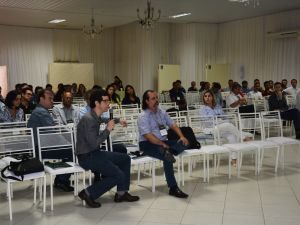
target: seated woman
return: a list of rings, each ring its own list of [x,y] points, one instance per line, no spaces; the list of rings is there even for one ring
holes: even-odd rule
[[[106,92],[109,98],[110,104],[116,104],[120,105],[121,102],[120,97],[116,92],[115,88],[113,83],[111,84],[109,84],[106,88]]]
[[[8,93],[5,99],[5,106],[1,108],[0,113],[0,122],[19,122],[24,121],[24,113],[22,109],[20,108],[19,108],[21,101],[21,94],[14,90]]]
[[[125,96],[122,101],[122,105],[137,104],[138,104],[139,107],[140,105],[140,101],[139,97],[136,96],[135,91],[133,87],[133,86],[130,85],[126,85],[125,90]]]
[[[204,91],[202,96],[204,105],[206,105],[204,107],[200,109],[200,115],[203,116],[213,116],[224,115],[224,113],[221,106],[217,104],[215,100],[214,95],[211,90],[206,90],[208,91]],[[224,122],[220,124],[215,125],[218,130],[219,128],[220,137],[225,139],[230,143],[235,143],[239,142],[240,135],[239,131],[232,123],[228,122]],[[236,166],[236,156],[237,158],[236,152],[232,152],[231,156],[232,162],[231,160],[232,165]]]

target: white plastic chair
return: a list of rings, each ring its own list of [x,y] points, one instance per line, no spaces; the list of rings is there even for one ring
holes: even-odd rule
[[[78,192],[78,174],[81,173],[83,174],[83,186],[85,186],[85,170],[79,166],[76,160],[74,153],[74,142],[73,127],[61,125],[61,126],[38,127],[37,130],[38,141],[39,157],[43,163],[47,161],[53,160],[53,158],[57,159],[61,159],[59,154],[62,154],[62,151],[67,152],[72,156],[71,160],[65,163],[70,164],[70,167],[53,169],[45,164],[45,171],[50,175],[50,187],[51,207],[51,211],[53,211],[53,176],[64,174],[74,174],[75,179],[74,186],[74,195],[77,196]],[[49,154],[51,152],[55,152],[55,157],[46,157],[46,154]]]
[[[254,140],[257,135],[253,135],[253,140],[251,140],[244,143],[254,145],[259,148],[258,157],[259,161],[258,162],[258,173],[259,173],[261,169],[264,156],[264,152],[267,150],[271,150],[276,152],[275,161],[275,173],[277,172],[278,164],[280,149],[280,145],[276,143],[271,141],[265,140],[265,137],[262,123],[261,114],[259,113],[244,113],[239,115],[240,129],[241,133],[243,131],[254,132],[254,134],[259,134],[260,138],[258,140]]]
[[[255,174],[258,174],[258,165],[259,153],[259,149],[256,145],[252,145],[248,143],[245,143],[242,141],[243,137],[242,132],[241,130],[240,134],[236,134],[236,139],[240,142],[236,143],[223,144],[224,147],[228,148],[232,152],[236,152],[237,154],[237,160],[238,178],[240,175],[240,171],[242,164],[243,153],[248,152],[254,153],[255,155]],[[221,128],[220,124],[224,123],[230,123],[234,125],[232,126],[238,127],[238,123],[237,118],[234,113],[230,115],[226,115],[218,116],[216,118],[216,122],[218,125],[216,128],[218,137],[222,136],[221,132]]]
[[[293,145],[298,145],[300,148],[300,141],[293,138],[285,137],[283,135],[282,122],[281,118],[280,113],[279,111],[271,111],[267,112],[261,112],[262,119],[263,125],[263,129],[266,133],[266,129],[267,131],[266,141],[267,140],[274,142],[280,145],[280,160],[282,164],[282,169],[284,169],[284,164],[285,159],[284,155],[286,150],[288,146]]]
[[[26,155],[32,158],[35,158],[35,154],[33,134],[32,128],[16,128],[12,129],[0,129],[0,155],[2,163],[9,165],[9,161],[6,160],[9,158],[2,158],[6,156],[17,157],[22,155]],[[46,190],[46,176],[44,171],[42,172],[33,173],[24,175],[24,181],[30,180],[34,180],[34,204],[36,204],[36,197],[37,181],[41,179],[43,180],[44,187],[43,194],[43,212],[45,212]],[[12,221],[12,203],[11,201],[13,193],[12,192],[12,184],[20,181],[7,178],[1,177],[2,180],[7,183],[7,194],[9,206],[9,216]],[[5,176],[15,176],[11,171],[6,171]],[[42,193],[40,188],[40,199],[41,201]]]
[[[19,122],[8,122],[0,123],[0,129],[8,129],[21,128],[25,128],[27,127],[27,123],[26,121],[23,121]]]

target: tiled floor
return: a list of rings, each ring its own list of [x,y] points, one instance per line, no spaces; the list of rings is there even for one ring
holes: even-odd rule
[[[42,214],[42,205],[32,206],[32,199],[33,195],[32,186],[28,183],[15,185],[14,189],[13,210],[13,221],[9,222],[8,211],[8,206],[5,196],[5,183],[0,184],[1,195],[0,200],[0,224],[35,225],[55,225],[75,224],[94,225],[113,225],[117,224],[128,225],[161,225],[166,224],[206,225],[300,225],[300,151],[292,147],[286,154],[286,166],[284,171],[280,170],[274,175],[273,158],[271,153],[267,153],[262,172],[259,176],[255,176],[250,155],[244,161],[246,165],[242,167],[241,177],[237,178],[234,170],[232,179],[228,180],[226,172],[225,160],[218,176],[212,176],[209,184],[203,182],[202,164],[198,163],[190,178],[186,173],[186,181],[183,190],[190,194],[189,199],[177,199],[168,195],[161,169],[157,171],[157,190],[154,194],[150,192],[151,186],[151,179],[146,177],[141,180],[141,186],[136,186],[136,176],[133,174],[131,192],[141,197],[141,201],[134,203],[121,203],[117,204],[113,202],[113,192],[108,193],[99,199],[102,204],[102,208],[92,209],[84,207],[79,199],[74,197],[70,194],[55,192],[54,212],[50,211],[49,197],[47,201],[47,212]]]

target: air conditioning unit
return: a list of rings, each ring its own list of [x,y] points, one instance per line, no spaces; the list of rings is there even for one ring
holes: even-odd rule
[[[290,31],[274,32],[267,32],[267,33],[266,37],[271,38],[296,38],[300,36],[300,30],[290,30]]]

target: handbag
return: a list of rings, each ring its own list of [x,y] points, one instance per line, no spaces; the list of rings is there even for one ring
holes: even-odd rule
[[[40,160],[36,158],[25,158],[20,161],[11,161],[10,164],[1,170],[1,175],[3,178],[15,180],[19,181],[23,181],[24,179],[24,175],[32,173],[40,172],[44,171],[44,167]],[[17,177],[4,175],[6,170],[8,170],[12,172],[17,176],[21,177],[21,179]]]

